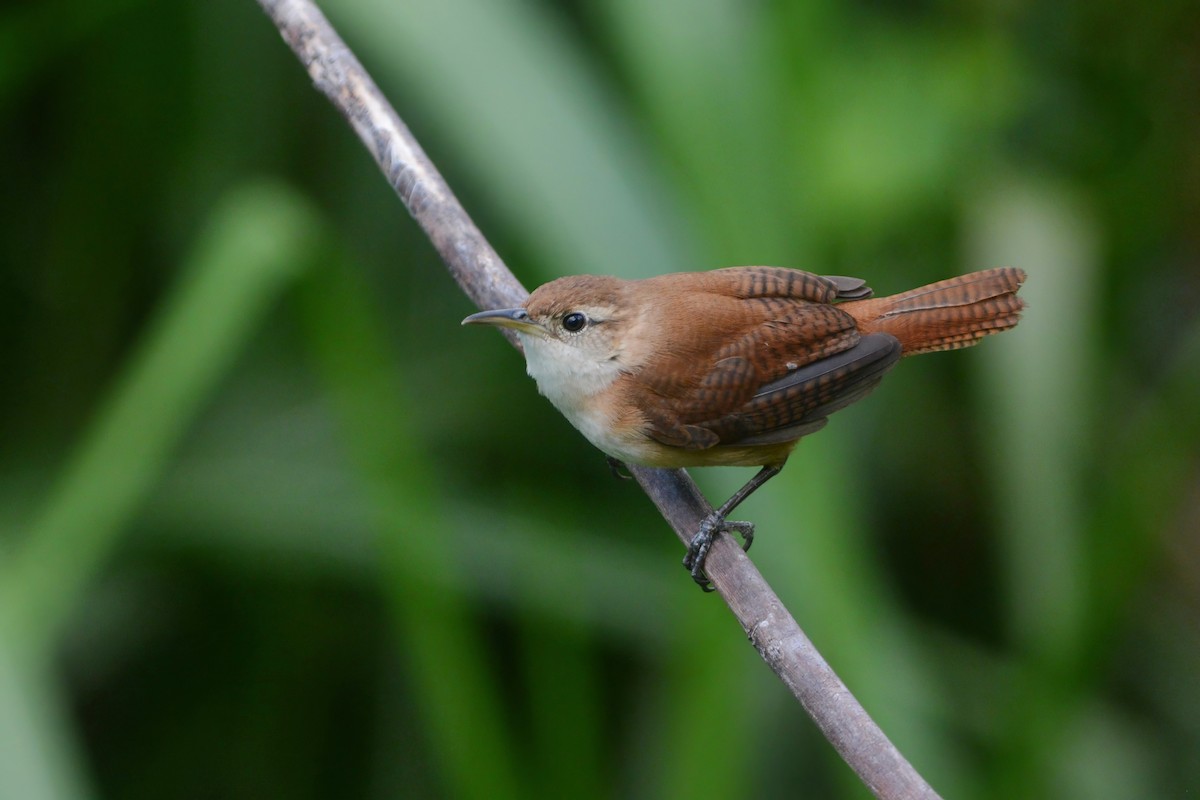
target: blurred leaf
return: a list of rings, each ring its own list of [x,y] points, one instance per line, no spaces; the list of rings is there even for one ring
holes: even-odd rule
[[[787,144],[780,117],[785,112],[775,40],[770,37],[768,9],[727,0],[663,0],[651,3],[624,0],[601,5],[645,113],[660,137],[665,162],[676,167],[689,216],[707,221],[699,230],[705,244],[705,261],[689,266],[693,269],[748,263],[787,263],[794,259],[798,233],[805,229],[796,212],[797,192],[790,173],[773,158]]]
[[[1088,637],[1084,657],[1094,657],[1106,651],[1132,611],[1131,602],[1152,572],[1156,559],[1164,556],[1172,542],[1168,534],[1178,525],[1186,526],[1189,498],[1194,503],[1195,472],[1200,444],[1200,416],[1193,413],[1200,398],[1200,316],[1184,329],[1163,358],[1161,381],[1143,389],[1134,401],[1123,430],[1113,436],[1102,450],[1100,496],[1092,510],[1093,546],[1089,561],[1092,599],[1085,631]],[[1174,545],[1188,547],[1191,543],[1184,530],[1185,537]]]
[[[268,184],[255,184],[232,191],[218,208],[184,267],[180,285],[164,305],[50,493],[28,526],[21,549],[8,560],[0,577],[0,610],[18,626],[22,640],[16,646],[40,652],[51,642],[94,574],[100,569],[156,479],[171,450],[288,281],[305,262],[314,218],[291,190]]]
[[[460,594],[451,589],[459,581],[449,576],[459,571],[440,533],[451,525],[442,510],[441,492],[422,457],[419,433],[407,425],[407,393],[365,290],[336,259],[305,283],[300,297],[315,363],[329,390],[371,506],[371,516],[383,560],[383,591],[391,603],[397,630],[396,647],[412,668],[416,700],[423,709],[426,735],[440,765],[445,789],[451,797],[514,798],[521,795],[514,754],[503,718],[500,691],[486,667],[490,657]]]
[[[85,0],[44,0],[40,2],[9,5],[0,16],[0,111],[10,103],[12,95],[31,83],[37,70],[52,67],[64,54],[104,29],[105,25],[130,9],[143,4],[148,0],[113,0],[103,3],[92,3]]]
[[[619,100],[598,81],[580,48],[574,47],[566,27],[547,7],[524,0],[410,0],[401,4],[377,0],[336,0],[325,5],[352,45],[362,47],[361,59],[387,83],[415,93],[436,130],[416,132],[436,157],[450,143],[466,165],[473,189],[487,196],[495,212],[521,233],[549,273],[536,276],[538,283],[561,274],[594,273],[634,276],[681,269],[695,262],[682,223],[657,168],[635,136]],[[532,277],[518,267],[518,275],[532,285]]]
[[[798,129],[797,143],[790,151],[803,178],[797,182],[811,209],[809,223],[857,238],[910,222],[917,211],[946,202],[946,186],[981,166],[977,155],[1014,112],[1022,70],[1005,42],[982,31],[919,30],[902,37],[889,28],[833,33],[843,45],[828,57],[805,62],[812,72],[800,85],[802,91],[793,111]],[[811,106],[823,109],[825,116],[816,119],[803,111]]]
[[[1030,276],[1021,293],[1029,306],[1019,327],[982,351],[978,360],[985,382],[982,396],[991,456],[996,460],[999,492],[1000,541],[1004,552],[1010,628],[1017,645],[1048,665],[1072,660],[1079,644],[1085,592],[1082,516],[1082,486],[1088,429],[1095,421],[1088,416],[1089,398],[1096,390],[1101,355],[1094,350],[1098,339],[1090,321],[1096,318],[1096,234],[1087,213],[1063,192],[1027,182],[1008,185],[982,196],[971,212],[967,262],[976,265],[1013,265],[1023,267]]]
[[[71,724],[63,709],[63,697],[41,661],[30,656],[6,629],[0,629],[0,706],[4,711],[0,721],[0,795],[25,800],[82,800],[93,796],[87,787],[79,754],[75,751]]]
[[[63,624],[113,550],[181,435],[240,350],[271,302],[304,261],[313,215],[287,188],[257,183],[231,192],[215,213],[183,270],[181,284],[167,301],[53,488],[30,523],[20,548],[4,563],[0,583],[0,669],[5,690],[21,698],[5,704],[0,738],[21,741],[21,747],[0,748],[6,763],[0,774],[10,781],[0,793],[17,797],[81,795],[73,782],[55,710],[59,701],[43,683],[45,659]]]
[[[998,484],[998,531],[1010,636],[1026,658],[1009,703],[997,712],[1002,776],[992,783],[995,798],[1047,792],[1048,771],[1072,717],[1079,712],[1077,692],[1065,690],[1079,666],[1088,591],[1083,488],[1089,428],[1088,400],[1099,384],[1096,331],[1089,324],[1096,316],[1096,234],[1087,213],[1067,194],[1027,181],[1002,186],[982,196],[971,214],[967,261],[979,265],[1015,264],[1025,269],[1030,276],[1021,293],[1029,305],[1017,330],[1004,336],[979,359],[984,379],[983,404],[987,438]]]

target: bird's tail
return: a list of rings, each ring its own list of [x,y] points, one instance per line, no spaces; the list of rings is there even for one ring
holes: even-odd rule
[[[882,332],[893,335],[900,341],[903,354],[908,355],[967,347],[984,337],[1016,326],[1025,303],[1016,294],[1027,276],[1023,270],[1015,268],[996,268],[960,276],[887,297],[866,299],[842,303],[838,306],[854,316],[862,333]]]

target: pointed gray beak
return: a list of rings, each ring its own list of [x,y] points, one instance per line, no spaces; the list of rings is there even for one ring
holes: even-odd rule
[[[519,332],[530,333],[546,333],[538,323],[531,320],[527,311],[523,307],[492,310],[478,312],[467,317],[462,321],[461,325],[482,324],[514,329]]]

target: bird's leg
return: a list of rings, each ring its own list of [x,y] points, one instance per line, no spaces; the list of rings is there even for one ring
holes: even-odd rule
[[[625,463],[618,459],[611,456],[606,455],[605,458],[613,477],[622,480],[632,480],[633,476],[628,471]]]
[[[743,549],[748,550],[753,541],[754,527],[753,522],[729,521],[725,519],[727,515],[756,490],[780,472],[782,465],[766,465],[716,510],[704,518],[697,533],[693,536],[682,564],[689,570],[694,581],[705,591],[713,591],[713,587],[704,571],[704,565],[709,551],[717,535],[723,531],[739,534],[743,540]]]

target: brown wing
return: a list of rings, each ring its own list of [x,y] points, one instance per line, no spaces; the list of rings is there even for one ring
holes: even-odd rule
[[[680,337],[695,335],[696,330],[717,331],[724,340],[690,348],[706,357],[696,359],[691,369],[679,370],[679,364],[687,364],[688,343],[670,344],[662,360],[671,362],[673,369],[660,369],[653,362],[637,376],[645,397],[660,398],[645,407],[652,437],[666,445],[700,450],[720,444],[768,443],[772,437],[783,436],[778,442],[798,438],[804,427],[823,424],[822,409],[835,409],[864,395],[871,374],[881,375],[894,361],[875,340],[862,348],[854,318],[829,303],[839,297],[860,298],[871,292],[860,279],[827,278],[796,270],[763,267],[720,270],[696,276],[708,284],[688,286],[689,316],[708,316],[707,324],[681,327]]]
[[[862,299],[870,296],[873,292],[863,279],[840,276],[822,276],[802,270],[779,267],[754,266],[750,267],[733,267],[688,274],[697,283],[688,288],[693,291],[700,290],[738,298],[780,298],[821,303],[830,303],[840,300]],[[678,275],[660,276],[662,280],[676,280]]]
[[[872,334],[863,337],[851,348],[805,366],[763,387],[743,407],[719,420],[704,424],[704,428],[714,433],[720,444],[763,445],[792,441],[823,426],[829,415],[858,401],[870,393],[902,355],[899,340],[887,334]]]

